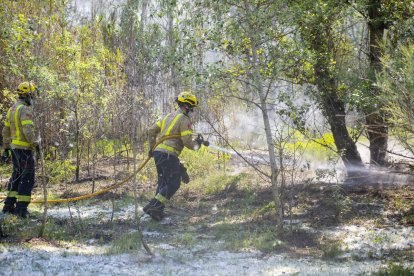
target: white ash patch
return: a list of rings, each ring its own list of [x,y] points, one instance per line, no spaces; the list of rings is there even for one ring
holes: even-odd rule
[[[172,245],[162,242],[163,234],[156,231],[146,231],[144,226],[144,236],[160,238],[158,243],[149,245],[156,256],[151,257],[146,254],[144,248],[130,254],[110,255],[106,254],[108,247],[97,245],[95,241],[89,240],[84,244],[65,244],[59,246],[36,244],[26,247],[14,246],[6,247],[0,245],[0,261],[1,273],[5,275],[94,275],[98,274],[103,275],[288,275],[351,275],[366,274],[386,266],[386,260],[369,259],[361,258],[365,261],[355,261],[351,258],[338,262],[329,262],[310,257],[293,259],[288,254],[269,254],[264,256],[261,252],[256,251],[240,252],[230,252],[217,249],[223,241],[211,239],[207,241],[204,239],[190,247]],[[385,228],[371,228],[363,226],[352,225],[334,228],[323,232],[328,236],[343,240],[346,254],[365,256],[372,250],[381,254],[390,249],[413,249],[414,235],[411,227]],[[72,215],[77,217],[77,207],[82,218],[110,217],[112,213],[112,203],[104,203],[97,206],[83,206],[71,207]],[[133,219],[135,206],[131,205],[116,210],[113,218],[122,219]],[[53,218],[69,218],[69,211],[67,206],[52,206],[48,215]],[[311,231],[316,230],[305,226]]]
[[[357,225],[348,225],[325,231],[324,232],[329,236],[340,239],[344,244],[344,250],[350,253],[355,254],[361,257],[366,257],[369,255],[376,257],[382,257],[390,250],[414,250],[414,234],[413,227],[387,227],[385,228],[369,227]]]
[[[1,247],[0,254],[0,265],[4,275],[90,275],[98,273],[102,275],[291,275],[295,274],[314,275],[352,275],[375,270],[383,265],[378,261],[364,262],[329,263],[308,258],[291,259],[283,255],[275,255],[263,257],[261,253],[250,252],[244,253],[237,253],[225,251],[217,251],[201,250],[194,251],[187,249],[181,249],[164,243],[162,255],[158,251],[154,257],[150,257],[141,251],[135,253],[116,255],[103,255],[104,249],[91,246],[86,246],[90,251],[85,251],[81,253],[62,248],[51,250],[42,246],[31,248],[12,247],[7,249]]]
[[[104,202],[99,205],[89,206],[71,206],[70,209],[66,206],[55,206],[49,207],[48,212],[48,217],[62,219],[69,218],[72,214],[72,217],[91,218],[110,218],[113,212],[115,218],[122,220],[129,220],[135,217],[135,207],[132,205],[116,209],[114,213],[112,209],[112,204],[109,202]],[[142,214],[142,209],[139,205],[138,212]]]

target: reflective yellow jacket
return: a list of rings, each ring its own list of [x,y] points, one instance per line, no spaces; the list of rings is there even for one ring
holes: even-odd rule
[[[148,131],[149,140],[149,144],[151,149],[155,144],[157,135],[161,138],[166,136],[175,135],[180,135],[181,137],[177,139],[169,139],[158,145],[154,150],[157,151],[165,152],[179,156],[184,147],[184,146],[188,148],[193,150],[197,149],[198,144],[192,139],[193,130],[192,129],[192,124],[188,116],[183,113],[181,109],[180,109],[167,115],[161,120],[156,122]]]
[[[3,142],[4,148],[21,149],[28,149],[32,150],[36,148],[37,142],[35,132],[35,128],[33,122],[33,111],[32,107],[26,105],[23,100],[18,100],[8,111],[6,119],[2,132],[3,138]]]

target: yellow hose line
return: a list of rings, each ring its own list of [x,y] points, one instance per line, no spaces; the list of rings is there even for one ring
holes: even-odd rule
[[[118,183],[116,183],[106,188],[93,193],[76,197],[69,198],[63,199],[52,199],[46,201],[49,203],[65,203],[77,201],[93,197],[109,192],[109,191],[121,186],[132,179],[137,173],[143,169],[150,159],[150,157],[147,157],[140,165],[137,170],[125,179],[122,181]],[[152,149],[155,149],[155,147],[166,140],[179,138],[182,136],[178,135],[169,135],[171,136],[166,136],[159,139],[156,143]],[[42,204],[44,203],[44,200],[32,200],[31,203],[35,203]],[[4,199],[6,197],[0,197],[0,199]]]

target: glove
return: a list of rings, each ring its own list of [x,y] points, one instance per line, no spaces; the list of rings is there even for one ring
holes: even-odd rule
[[[208,146],[210,145],[209,141],[204,140],[203,136],[200,134],[198,134],[197,138],[195,140],[198,145],[201,146],[201,145]]]
[[[181,181],[186,184],[188,184],[190,180],[189,176],[187,172],[187,168],[181,163],[180,164],[180,169]]]
[[[10,157],[10,149],[4,149],[4,151],[1,157],[1,162],[3,163],[7,163],[9,161]]]
[[[41,155],[40,148],[40,146],[38,145],[36,145],[36,159],[39,160]]]
[[[198,134],[197,139],[196,137],[195,141],[200,147],[201,145],[202,144],[204,140],[202,135],[200,134]]]

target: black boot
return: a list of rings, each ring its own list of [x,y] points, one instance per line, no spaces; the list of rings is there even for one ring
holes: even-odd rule
[[[15,206],[13,205],[8,205],[4,204],[2,211],[5,215],[6,213],[13,214],[15,213]]]
[[[22,218],[27,218],[29,214],[28,209],[27,211],[28,203],[26,202],[19,202],[16,204],[15,215],[16,215]]]
[[[7,213],[13,214],[15,213],[15,209],[16,199],[15,197],[7,197],[5,200],[2,212],[6,214]]]
[[[151,218],[157,221],[161,221],[164,217],[164,209],[165,207],[163,203],[154,198],[145,206],[144,205],[143,211],[147,214],[151,216]]]

